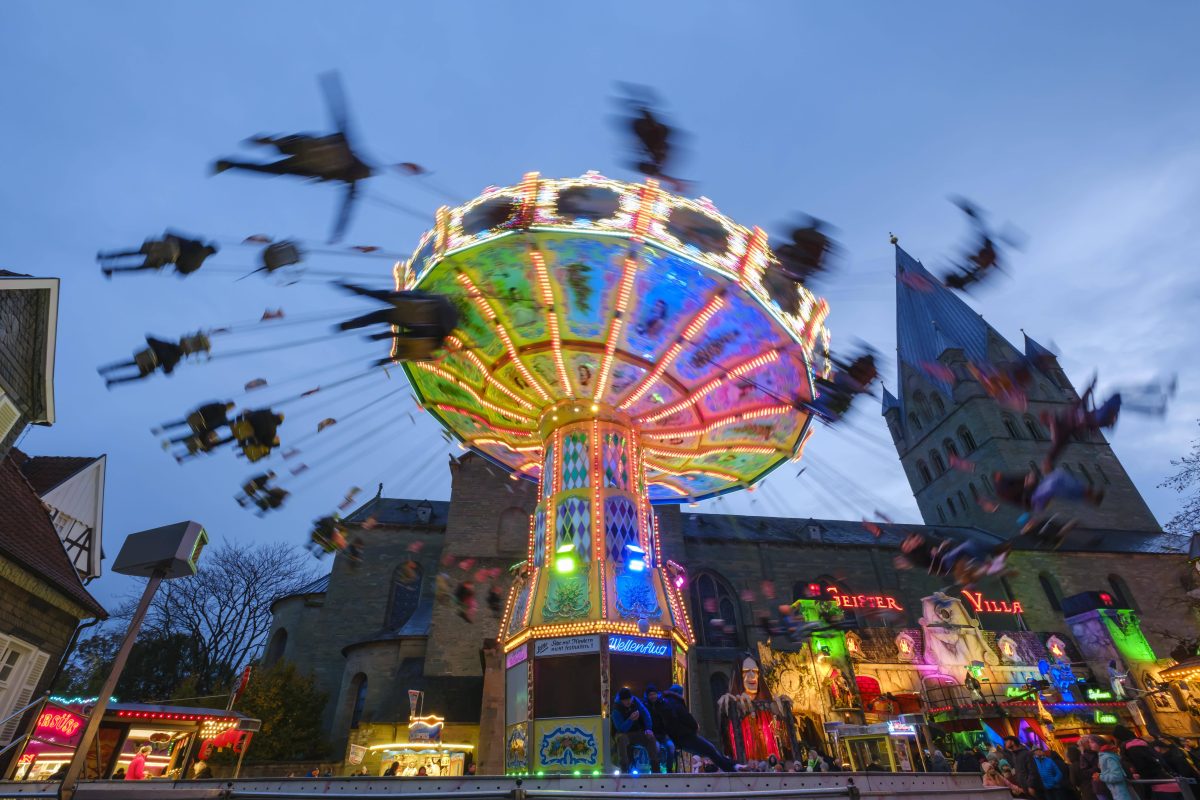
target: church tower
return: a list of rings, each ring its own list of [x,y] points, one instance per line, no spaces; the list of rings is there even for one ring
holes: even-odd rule
[[[979,506],[979,499],[994,499],[991,483],[992,471],[1023,472],[1041,465],[1049,443],[1049,431],[1038,421],[1042,410],[1054,414],[1078,396],[1054,355],[1026,335],[1022,353],[898,245],[896,251],[898,385],[896,394],[883,390],[883,412],[925,524],[973,526],[1006,537],[1017,534],[1017,512],[1008,506],[989,514]],[[1058,465],[1107,495],[1101,506],[1071,506],[1070,512],[1088,529],[1160,532],[1161,528],[1105,439],[1099,435],[1067,445]],[[1035,372],[1026,412],[1006,410],[988,396],[969,371],[968,364],[1000,366],[1020,362],[1030,364]],[[959,458],[974,464],[973,472],[952,466]]]

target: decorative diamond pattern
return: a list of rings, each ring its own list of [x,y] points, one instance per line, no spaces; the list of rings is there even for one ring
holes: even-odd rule
[[[535,512],[534,523],[534,564],[539,567],[544,566],[545,561],[546,521],[546,509],[544,505],[539,505]]]
[[[629,544],[637,544],[638,540],[637,512],[636,505],[630,500],[621,496],[605,497],[604,506],[606,534],[605,544],[608,559],[613,562],[624,562],[624,547]]]
[[[558,503],[556,511],[556,533],[555,550],[566,544],[574,544],[580,560],[585,562],[589,560],[590,544],[590,503],[589,499],[569,497]]]
[[[629,490],[629,467],[627,451],[625,445],[625,438],[617,433],[608,432],[604,434],[602,454],[602,461],[604,476],[604,487]]]
[[[562,452],[562,490],[566,490],[588,488],[590,484],[588,437],[585,432],[570,432],[563,437]]]
[[[543,472],[543,485],[542,498],[547,498],[552,494],[554,471],[554,450],[553,443],[547,443],[546,448],[546,454]]]
[[[510,620],[508,631],[508,635],[511,636],[523,627],[526,614],[533,586],[530,584],[521,587]]]

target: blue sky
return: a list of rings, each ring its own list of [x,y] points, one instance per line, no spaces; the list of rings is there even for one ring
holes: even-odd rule
[[[329,511],[351,485],[396,496],[447,498],[446,444],[426,417],[410,423],[405,392],[344,440],[378,429],[371,441],[339,457],[331,446],[304,454],[313,469],[286,510],[262,521],[237,508],[231,497],[251,468],[228,453],[177,468],[147,429],[208,399],[235,395],[250,378],[283,379],[373,353],[359,340],[181,368],[174,377],[106,392],[94,367],[129,354],[148,331],[170,336],[283,307],[292,316],[355,308],[355,303],[318,284],[283,288],[222,274],[103,281],[93,260],[96,250],[133,244],[172,226],[226,241],[256,233],[324,239],[337,201],[333,188],[232,174],[210,177],[206,165],[255,132],[321,131],[327,123],[314,76],[330,67],[342,70],[358,132],[377,160],[418,162],[436,171],[435,182],[464,198],[491,184],[515,183],[526,170],[569,176],[591,169],[627,177],[609,118],[614,80],[654,84],[667,99],[674,118],[691,133],[691,156],[681,172],[735,220],[770,227],[800,209],[837,224],[847,257],[843,274],[827,288],[835,343],[858,337],[894,353],[894,291],[889,230],[926,265],[937,266],[966,235],[947,194],[964,193],[1029,235],[1011,276],[971,301],[1009,339],[1019,344],[1019,328],[1060,347],[1069,373],[1080,383],[1095,370],[1109,383],[1180,371],[1180,395],[1165,423],[1124,418],[1112,443],[1162,521],[1177,509],[1178,497],[1155,487],[1196,434],[1200,289],[1195,253],[1200,230],[1200,7],[1193,3],[1088,3],[692,2],[524,3],[107,3],[9,2],[0,4],[0,136],[6,171],[0,186],[0,268],[63,278],[57,372],[58,423],[24,438],[31,454],[109,454],[106,527],[110,557],[126,533],[188,517],[202,521],[216,539],[303,541],[310,519]],[[917,509],[873,405],[856,412],[854,433],[820,431],[806,452],[826,485],[781,469],[760,492],[706,504],[703,511],[848,517],[879,507],[914,521]],[[417,184],[380,176],[371,183],[348,240],[406,252],[428,224],[384,205],[398,202],[432,216],[440,199]],[[388,389],[382,378],[306,411],[298,405],[283,432],[294,437]],[[320,256],[313,268],[384,272],[387,262]],[[255,251],[226,245],[213,266],[251,265]],[[230,350],[283,339],[250,333],[217,345]],[[107,601],[130,587],[109,575],[92,587]],[[836,473],[855,477],[855,491],[840,498],[828,490]],[[289,334],[312,336],[321,328],[297,326]]]

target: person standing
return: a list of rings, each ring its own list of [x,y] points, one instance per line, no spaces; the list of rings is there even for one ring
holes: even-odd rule
[[[1045,800],[1069,800],[1062,788],[1066,777],[1053,759],[1049,758],[1045,748],[1039,748],[1034,751],[1034,759],[1043,787]]]
[[[669,712],[667,707],[656,687],[652,684],[647,686],[645,693],[646,705],[650,711],[653,732],[660,751],[660,760],[665,766],[667,772],[676,772],[676,748],[667,731],[667,716]]]
[[[1044,799],[1045,794],[1038,769],[1033,756],[1029,749],[1024,746],[1017,737],[1007,737],[1004,742],[1013,768],[1012,782],[1021,789],[1025,797]]]
[[[939,749],[934,749],[931,754],[929,765],[929,771],[936,773],[948,773],[952,771],[950,763]]]
[[[1098,763],[1099,771],[1095,776],[1107,791],[1107,795],[1110,800],[1138,800],[1129,784],[1129,778],[1122,764],[1119,749],[1114,745],[1102,743],[1098,737],[1093,737],[1092,746],[1098,750]],[[1100,787],[1096,787],[1098,797]]]
[[[956,772],[959,774],[971,774],[980,772],[981,766],[981,758],[979,752],[974,749],[967,749],[960,754],[956,760]]]
[[[131,761],[125,775],[125,780],[142,780],[147,777],[146,770],[146,762],[147,758],[152,751],[151,746],[141,746]]]
[[[659,752],[652,725],[652,719],[649,711],[641,700],[635,697],[629,687],[621,687],[612,708],[612,722],[617,734],[617,743],[618,755],[622,772],[629,772],[632,764],[632,746],[639,745],[645,749],[649,758],[653,772],[659,772]]]

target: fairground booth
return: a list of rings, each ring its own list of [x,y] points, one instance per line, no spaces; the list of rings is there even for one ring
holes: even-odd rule
[[[109,704],[84,766],[84,779],[122,779],[131,761],[141,747],[148,746],[152,749],[146,760],[146,773],[150,778],[186,779],[192,776],[195,763],[209,759],[216,751],[229,750],[241,760],[259,722],[236,711],[114,702]],[[47,779],[71,760],[80,741],[94,699],[52,697],[44,704],[12,768],[11,779],[35,781]]]

